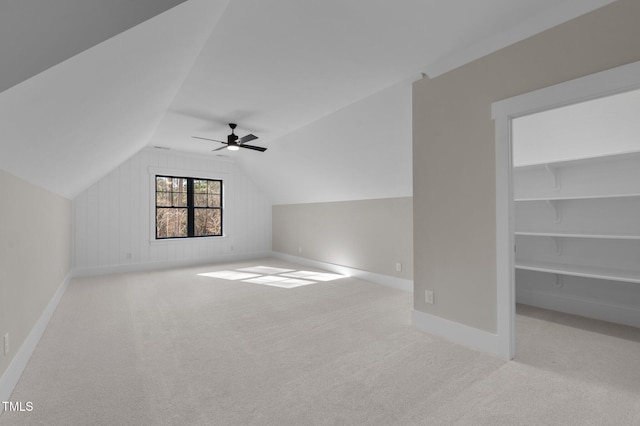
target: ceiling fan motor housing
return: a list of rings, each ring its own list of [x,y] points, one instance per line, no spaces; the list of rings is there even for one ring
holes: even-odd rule
[[[231,128],[232,132],[231,134],[227,136],[227,140],[229,144],[236,144],[238,137],[239,136],[235,135],[234,131],[237,126],[237,124],[233,123],[229,123],[229,127]]]

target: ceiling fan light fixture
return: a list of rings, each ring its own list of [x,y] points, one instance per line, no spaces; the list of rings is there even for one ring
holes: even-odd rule
[[[236,125],[235,123],[229,123],[229,127],[231,128],[232,132],[227,137],[227,141],[225,142],[221,140],[213,139],[206,138],[197,136],[192,136],[193,138],[216,142],[226,145],[213,150],[211,151],[219,151],[226,148],[231,151],[237,151],[241,148],[251,149],[256,151],[263,152],[267,150],[267,148],[246,144],[245,143],[259,138],[253,134],[249,134],[240,138],[234,132]]]

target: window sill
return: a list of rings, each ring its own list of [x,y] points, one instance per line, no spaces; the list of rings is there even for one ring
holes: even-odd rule
[[[220,236],[208,236],[185,238],[175,238],[157,239],[153,239],[149,240],[149,245],[166,245],[174,243],[181,244],[197,242],[202,241],[206,241],[219,240],[221,241],[229,239],[227,235]]]

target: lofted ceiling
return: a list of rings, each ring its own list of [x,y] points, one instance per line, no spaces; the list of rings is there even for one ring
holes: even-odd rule
[[[432,77],[608,3],[613,0],[400,0],[392,2],[380,0],[269,0],[199,0],[155,2],[139,0],[111,2],[109,13],[86,12],[80,0],[49,0],[52,15],[57,19],[47,34],[48,40],[1,41],[0,60],[12,62],[12,76],[0,81],[0,161],[1,168],[70,199],[145,146],[157,146],[209,156],[220,144],[193,139],[191,135],[225,140],[229,122],[237,122],[240,136],[250,132],[260,136],[254,144],[270,148],[263,154],[243,149],[232,156],[257,181],[268,180],[273,187],[273,167],[282,165],[273,154],[296,143],[296,138],[314,139],[310,131],[318,122],[339,123],[332,132],[319,131],[328,149],[298,150],[299,156],[340,156],[334,143],[350,144],[363,149],[344,150],[354,157],[339,162],[345,168],[356,166],[364,149],[379,151],[384,160],[385,140],[374,140],[374,134],[389,133],[360,116],[356,121],[329,117],[398,84],[408,84],[425,73]],[[0,17],[9,9],[15,18],[11,29],[37,27],[43,19],[33,0],[11,0],[0,5]],[[386,144],[402,144],[410,156],[410,129],[398,129],[402,137],[387,139]],[[58,46],[58,54],[35,65],[33,59],[47,52],[50,46]],[[392,125],[411,125],[409,118],[392,120]],[[410,105],[397,109],[406,114]],[[397,167],[407,167],[405,159]]]
[[[44,1],[40,0],[4,0],[0,5],[0,58],[2,58],[2,73],[0,73],[0,92],[5,90],[85,50],[141,23],[185,1],[186,0],[137,0],[133,1],[69,0]]]

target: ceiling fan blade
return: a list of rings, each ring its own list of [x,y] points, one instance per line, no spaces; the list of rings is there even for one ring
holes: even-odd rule
[[[258,137],[252,134],[250,134],[239,138],[237,142],[241,144],[257,139],[258,139]]]
[[[224,144],[228,143],[223,141],[207,138],[195,136],[192,136],[192,138],[195,138],[204,140],[217,142],[222,143],[226,143]]]
[[[212,150],[212,152],[219,151],[227,148],[226,144],[225,146],[223,146],[219,148]]]
[[[245,148],[254,150],[258,151],[263,152],[267,150],[267,148],[257,146],[242,144],[238,146],[242,147],[240,148]]]

